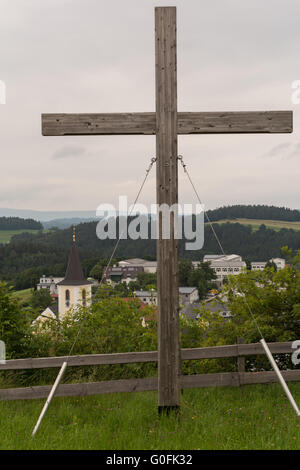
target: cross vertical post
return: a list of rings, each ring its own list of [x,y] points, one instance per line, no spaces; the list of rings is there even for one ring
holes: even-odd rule
[[[170,208],[178,202],[178,192],[177,135],[198,134],[210,134],[289,133],[293,131],[293,111],[251,111],[177,112],[176,22],[176,7],[156,7],[155,12],[156,78],[156,111],[121,113],[52,113],[42,114],[42,132],[43,136],[116,135],[156,135],[157,177],[157,205],[165,204]],[[172,220],[169,238],[162,237],[162,213],[159,214],[159,237],[157,245],[158,275],[158,305],[159,315],[158,338],[158,405],[160,411],[178,408],[180,403],[180,362],[179,329],[178,254],[178,243],[175,236],[177,219],[177,213],[171,212]]]
[[[176,7],[156,7],[155,12],[155,37],[156,77],[156,147],[157,169],[157,203],[159,208],[164,205],[170,209],[177,208],[178,198],[177,119],[177,76],[176,53]],[[178,274],[178,243],[176,235],[177,213],[176,209],[170,211],[169,228],[169,237],[163,238],[163,211],[158,212],[157,272],[158,302],[158,408],[160,412],[180,407],[180,358],[179,335],[179,307]]]

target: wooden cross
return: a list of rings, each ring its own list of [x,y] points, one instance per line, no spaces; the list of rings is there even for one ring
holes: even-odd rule
[[[42,114],[42,135],[47,136],[84,135],[125,135],[129,134],[156,135],[157,178],[156,185],[157,205],[165,203],[171,206],[178,202],[178,162],[177,139],[178,134],[213,134],[236,133],[292,133],[292,111],[242,112],[177,112],[176,28],[176,7],[156,7],[155,12],[156,98],[156,112],[136,113],[90,114]],[[179,334],[178,256],[178,245],[174,232],[174,223],[171,228],[170,239],[162,239],[161,234],[162,221],[160,217],[159,222],[159,237],[157,245],[158,301],[158,405],[160,411],[180,407],[180,357]]]

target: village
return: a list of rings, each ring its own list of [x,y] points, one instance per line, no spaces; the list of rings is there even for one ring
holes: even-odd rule
[[[51,319],[62,320],[66,313],[80,307],[89,307],[93,301],[92,286],[95,291],[99,285],[103,283],[113,288],[118,285],[124,284],[130,287],[136,283],[140,273],[157,274],[157,262],[138,258],[126,259],[118,262],[118,265],[109,266],[104,271],[100,282],[92,278],[84,278],[74,236],[65,277],[63,278],[43,275],[36,287],[37,291],[45,288],[50,292],[53,302],[39,315],[35,321],[43,321],[47,318]],[[224,283],[228,282],[228,276],[237,276],[247,271],[247,265],[240,255],[230,254],[232,255],[205,255],[202,263],[208,263],[214,274],[213,281],[215,288],[208,291],[205,299],[203,299],[206,309],[217,312],[225,318],[230,318],[231,314],[226,305],[222,291]],[[202,304],[199,300],[198,287],[179,286],[179,295],[180,313],[192,319],[200,319],[198,311]],[[133,290],[132,295],[143,305],[157,305],[157,291],[153,285],[149,290]],[[263,262],[250,262],[251,271],[263,271],[268,265],[278,270],[284,269],[286,263],[284,258],[276,258]],[[192,261],[192,265],[197,268],[202,262]]]

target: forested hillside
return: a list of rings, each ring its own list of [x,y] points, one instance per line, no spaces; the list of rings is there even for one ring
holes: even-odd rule
[[[300,211],[287,208],[283,207],[269,206],[265,205],[235,205],[231,206],[226,206],[222,207],[212,210],[208,210],[207,213],[211,221],[216,221],[224,219],[236,219],[240,218],[253,219],[278,220],[287,221],[300,221]]]
[[[17,230],[24,229],[37,230],[43,230],[43,225],[39,222],[32,219],[24,219],[17,217],[0,217],[0,230]]]
[[[14,236],[10,244],[0,247],[0,279],[9,280],[19,289],[33,286],[38,278],[43,274],[50,275],[64,275],[69,251],[72,241],[72,228],[64,230],[58,230],[47,233],[40,233],[36,235],[27,233]],[[300,232],[287,229],[276,231],[266,228],[263,224],[255,233],[250,227],[235,223],[227,223],[223,224],[214,224],[215,230],[219,237],[226,253],[238,253],[246,260],[252,261],[267,260],[281,255],[281,247],[287,245],[293,249],[300,249]],[[91,269],[100,258],[110,257],[116,240],[99,240],[96,235],[96,222],[82,224],[77,226],[77,243],[85,274],[87,277]],[[156,259],[156,240],[129,240],[121,240],[115,256],[119,258],[139,257]],[[185,251],[184,240],[179,240],[179,256],[196,260],[201,260],[205,254],[219,254],[220,250],[208,224],[205,228],[205,241],[203,249],[196,251]]]

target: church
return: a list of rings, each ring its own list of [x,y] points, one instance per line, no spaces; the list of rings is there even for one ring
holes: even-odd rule
[[[57,283],[58,295],[58,301],[57,308],[51,305],[33,322],[42,321],[47,318],[63,320],[65,316],[71,309],[75,309],[77,307],[87,307],[91,305],[92,291],[92,282],[88,280],[84,277],[82,268],[76,244],[75,228],[74,228],[72,245],[69,256],[66,272],[64,279]]]

